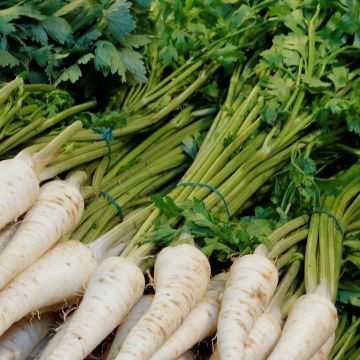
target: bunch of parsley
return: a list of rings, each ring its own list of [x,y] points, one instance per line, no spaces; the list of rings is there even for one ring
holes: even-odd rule
[[[151,200],[162,212],[160,217],[155,220],[155,231],[149,234],[150,241],[161,246],[167,246],[173,241],[185,230],[191,232],[197,244],[201,247],[201,251],[215,263],[228,261],[232,257],[253,251],[256,246],[261,243],[266,243],[267,237],[275,228],[275,222],[268,218],[264,218],[260,212],[255,212],[255,216],[242,217],[241,219],[230,219],[206,208],[204,202],[195,198],[187,200],[180,204],[176,204],[170,196],[161,197],[160,195],[152,195]]]
[[[145,67],[140,49],[150,41],[148,37],[141,34],[148,33],[147,15],[151,0],[77,0],[73,1],[65,0],[27,0],[20,2],[13,0],[1,1],[0,8],[0,67],[2,80],[12,80],[19,72],[27,71],[30,82],[40,83],[47,82],[65,85],[77,83],[80,88],[88,94],[101,85],[108,86],[111,79],[125,83],[141,83],[146,82],[146,72]]]

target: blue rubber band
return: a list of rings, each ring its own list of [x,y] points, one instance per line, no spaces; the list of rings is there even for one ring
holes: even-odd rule
[[[116,201],[109,193],[104,191],[100,191],[100,195],[104,197],[113,205],[114,205],[117,211],[119,218],[120,222],[122,222],[123,218],[123,210],[121,206]]]
[[[326,215],[330,218],[335,222],[336,227],[341,234],[342,238],[345,238],[345,232],[340,223],[338,219],[331,213],[326,210],[322,209],[317,209],[319,210],[315,210],[314,213],[320,213]]]
[[[90,127],[91,130],[103,136],[104,139],[108,148],[108,153],[107,155],[109,160],[108,169],[111,165],[112,161],[112,155],[111,142],[113,139],[112,129],[110,128],[108,128],[105,130],[98,128],[96,128]]]
[[[213,186],[209,184],[197,182],[184,182],[176,185],[176,187],[181,186],[198,186],[207,188],[216,194],[222,201],[224,205],[225,210],[229,219],[231,219],[231,215],[225,198],[221,192]]]

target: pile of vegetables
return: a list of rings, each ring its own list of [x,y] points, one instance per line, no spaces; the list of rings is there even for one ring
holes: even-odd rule
[[[21,3],[6,1],[0,4],[1,61],[3,81],[0,92],[0,359],[77,360],[97,358],[115,360],[225,359],[268,360],[358,359],[360,343],[360,244],[360,182],[359,139],[360,130],[359,5],[353,0],[316,1],[222,0],[186,1],[44,1],[27,0]]]

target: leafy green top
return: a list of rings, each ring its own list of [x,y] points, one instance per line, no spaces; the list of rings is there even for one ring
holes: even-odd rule
[[[257,214],[254,216],[244,217],[239,220],[228,219],[220,214],[212,212],[206,209],[204,202],[195,198],[187,201],[181,204],[176,204],[173,199],[169,196],[162,197],[158,195],[154,195],[150,198],[156,206],[162,211],[161,217],[156,220],[155,225],[155,231],[149,235],[149,240],[162,246],[167,245],[177,238],[185,227],[190,232],[205,255],[212,258],[213,260],[223,262],[229,260],[230,257],[251,252],[257,244],[266,242],[268,236],[275,227],[275,223],[261,216],[263,214]],[[183,227],[177,226],[180,221]]]
[[[50,82],[56,85],[63,82],[76,83],[83,77],[82,81],[87,93],[91,92],[99,84],[89,81],[99,73],[106,77],[110,74],[117,76],[124,82],[146,82],[146,72],[142,57],[138,51],[139,47],[146,45],[150,41],[147,36],[141,35],[146,26],[146,22],[141,19],[149,6],[149,1],[133,0],[77,0],[73,1],[63,0],[49,0],[45,1],[27,0],[21,2],[10,0],[1,2],[0,9],[0,68],[5,79],[12,79],[17,72],[28,70],[30,80],[34,82]],[[136,28],[139,34],[134,34]]]

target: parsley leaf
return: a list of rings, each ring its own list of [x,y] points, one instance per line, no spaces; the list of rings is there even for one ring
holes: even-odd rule
[[[338,66],[340,67],[335,67],[332,69],[332,73],[328,75],[328,77],[333,83],[335,87],[336,91],[337,91],[347,85],[349,77],[349,73],[347,68],[343,66]]]
[[[160,51],[160,55],[159,56],[164,65],[169,65],[175,62],[179,59],[179,56],[177,50],[173,45],[170,45],[165,47]]]
[[[107,9],[103,11],[103,15],[107,21],[107,25],[114,36],[119,42],[123,40],[127,35],[135,29],[136,25],[134,20],[130,12],[131,3],[125,0],[115,0],[113,4]]]
[[[125,67],[121,59],[120,54],[113,44],[108,41],[101,40],[96,42],[95,57],[94,61],[95,69],[103,72],[106,77],[110,73],[114,74],[116,73],[121,77],[122,81],[125,81]]]
[[[164,198],[158,195],[151,195],[150,199],[163,213],[168,219],[175,218],[182,214],[182,209],[176,205],[173,199],[169,196],[167,196]]]
[[[162,211],[161,216],[155,223],[155,231],[150,236],[150,241],[163,245],[167,245],[179,235],[181,229],[171,225],[181,221],[183,225],[192,235],[205,255],[214,257],[216,261],[222,262],[227,261],[230,256],[241,253],[247,253],[251,251],[258,242],[265,241],[266,236],[270,233],[272,229],[268,220],[260,219],[247,219],[229,222],[217,214],[207,210],[204,202],[197,199],[188,200],[181,204],[175,204],[174,200],[168,196],[164,198],[158,195],[151,196],[152,202]]]
[[[145,83],[147,79],[146,76],[146,71],[144,63],[142,59],[142,56],[138,52],[133,50],[130,48],[125,48],[120,51],[121,58],[125,68],[131,75],[132,79],[137,83]]]
[[[71,26],[67,22],[67,21],[59,17],[51,16],[42,21],[41,24],[49,36],[57,42],[61,44],[69,43],[73,43],[74,39],[73,38]]]
[[[12,24],[8,22],[3,19],[0,18],[0,32],[1,34],[6,35],[10,34],[10,33],[15,31],[17,29]]]
[[[81,77],[82,73],[80,68],[79,65],[75,64],[74,64],[62,71],[61,75],[58,77],[54,83],[54,86],[56,86],[61,82],[70,80],[72,84],[73,83],[74,83]]]
[[[17,58],[7,51],[3,49],[0,49],[0,67],[8,67],[12,68],[20,64],[20,62]]]
[[[87,0],[70,2],[63,0],[56,0],[41,2],[33,0],[17,3],[13,1],[5,1],[0,7],[0,35],[6,36],[7,46],[1,46],[2,54],[0,65],[4,70],[2,80],[12,80],[19,70],[25,70],[29,74],[28,79],[34,82],[54,82],[55,86],[62,82],[62,86],[72,87],[71,84],[76,83],[76,93],[82,88],[86,96],[100,90],[98,81],[112,73],[111,82],[119,81],[133,83],[146,83],[146,68],[140,51],[142,47],[149,43],[150,37],[134,32],[150,33],[149,23],[146,18],[149,10],[149,1],[112,0],[96,1]],[[84,70],[78,65],[85,65]]]

